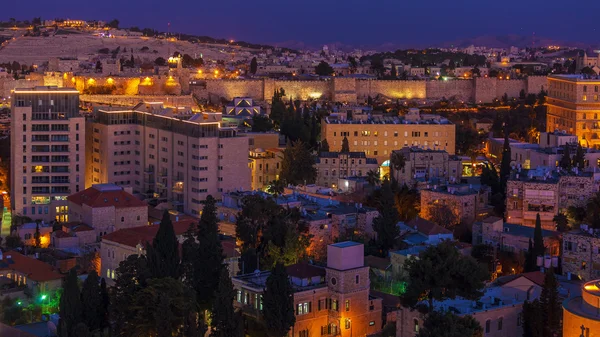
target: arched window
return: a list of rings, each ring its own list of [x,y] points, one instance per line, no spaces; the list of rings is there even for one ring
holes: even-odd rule
[[[416,319],[413,319],[414,332],[419,332],[419,323],[418,319],[414,318]]]
[[[498,331],[501,331],[503,327],[503,317],[500,317],[498,320]]]
[[[489,320],[486,320],[485,325],[485,333],[489,333],[490,332],[491,320],[487,319]]]

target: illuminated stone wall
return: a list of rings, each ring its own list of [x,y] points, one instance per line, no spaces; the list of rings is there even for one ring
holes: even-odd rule
[[[14,80],[11,76],[6,78],[0,78],[0,97],[4,97],[7,98],[11,95],[11,91],[17,88],[29,88],[43,85],[43,79],[26,79]]]
[[[356,82],[357,86],[356,91],[358,100],[365,99],[369,96],[374,97],[378,95],[382,95],[394,99],[403,99],[426,98],[426,89],[427,91],[426,81],[411,81],[389,80],[391,81],[383,80],[362,80]]]
[[[527,79],[527,87],[526,91],[529,93],[533,93],[538,94],[542,89],[547,92],[548,88],[548,81],[546,76],[529,76]]]
[[[324,81],[321,80],[317,81],[275,81],[274,85],[276,89],[283,88],[285,92],[285,97],[288,101],[291,97],[292,100],[307,100],[310,98],[323,98],[330,99],[332,98],[331,85],[331,80]],[[269,101],[272,97],[272,92],[265,92],[264,94]]]
[[[527,89],[527,85],[526,80],[500,80],[493,78],[496,82],[496,98],[501,98],[505,94],[507,94],[509,98],[515,97],[519,97],[521,91]]]
[[[479,77],[474,79],[474,95],[473,100],[474,98],[475,103],[488,103],[493,101],[497,96],[497,92],[496,88],[497,80],[494,78],[483,78]]]
[[[471,80],[455,80],[453,81],[428,81],[426,84],[426,93],[428,99],[442,99],[444,98],[449,99],[454,97],[458,100],[467,101],[471,101],[473,98],[474,82]]]

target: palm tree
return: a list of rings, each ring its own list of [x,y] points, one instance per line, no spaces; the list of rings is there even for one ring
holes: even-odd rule
[[[366,179],[368,183],[368,184],[374,187],[380,183],[380,181],[379,172],[378,172],[374,170],[370,170],[367,172]]]
[[[553,217],[553,221],[556,225],[557,231],[561,232],[565,232],[569,229],[569,225],[567,215],[563,213],[559,213]]]
[[[282,180],[276,180],[271,182],[267,188],[266,192],[272,194],[276,197],[277,197],[283,194],[285,186]]]
[[[396,174],[393,172],[395,171],[400,171],[405,168],[406,163],[406,159],[403,154],[397,151],[393,151],[390,160],[390,167],[394,170],[390,172],[393,180],[397,179],[396,178]]]

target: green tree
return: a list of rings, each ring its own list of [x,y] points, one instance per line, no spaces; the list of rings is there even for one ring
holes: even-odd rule
[[[120,24],[119,20],[115,19],[114,19],[110,21],[106,24],[106,25],[111,28],[118,29],[119,27],[119,22]]]
[[[266,288],[263,294],[263,314],[265,323],[267,327],[267,332],[270,337],[285,337],[296,321],[293,294],[294,292],[284,266],[277,263],[266,280]]]
[[[129,336],[126,331],[133,329],[136,311],[131,305],[137,293],[147,286],[147,282],[151,275],[148,267],[146,257],[133,254],[128,256],[126,260],[122,261],[116,269],[116,278],[115,283],[111,290],[110,311],[110,316],[113,321],[113,335],[118,336]]]
[[[79,322],[73,329],[73,335],[79,337],[91,337],[90,329],[88,327],[85,323]]]
[[[584,219],[588,225],[595,229],[600,229],[600,192],[598,192],[590,199],[589,199],[584,212],[578,211],[579,215],[585,214]],[[8,245],[8,240],[7,243]]]
[[[366,180],[370,186],[374,187],[380,184],[380,179],[379,172],[375,170],[369,170],[366,175]]]
[[[395,206],[398,212],[399,217],[399,221],[409,221],[415,218],[419,214],[420,204],[420,196],[417,190],[413,188],[409,188],[406,184],[403,184],[401,188],[395,193]]]
[[[526,260],[525,261],[524,272],[529,272],[536,271],[537,268],[536,261],[537,263],[535,253],[533,247],[533,242],[531,238],[529,238],[528,243],[528,248],[527,252],[525,256]]]
[[[210,310],[213,305],[215,297],[215,292],[219,283],[219,278],[222,270],[225,269],[223,252],[219,236],[217,211],[216,206],[216,200],[211,196],[207,196],[198,226],[197,233],[198,251],[194,268],[193,288],[196,292],[198,305],[201,310]]]
[[[180,336],[182,328],[185,324],[191,311],[195,310],[195,305],[194,300],[195,296],[194,292],[180,281],[169,277],[157,279],[149,279],[146,287],[136,292],[128,306],[134,315],[124,331],[122,331],[122,336],[148,336],[165,337]]]
[[[110,301],[110,297],[107,288],[106,282],[104,278],[101,278],[100,289],[101,305],[99,309],[100,326],[100,330],[103,331],[109,327],[109,317]]]
[[[265,132],[272,131],[274,127],[273,123],[269,117],[261,115],[256,114],[252,116],[252,132]]]
[[[418,331],[418,337],[483,337],[483,330],[478,321],[469,315],[463,316],[458,316],[450,311],[443,312],[433,311],[428,314],[423,324],[423,328]]]
[[[433,300],[442,301],[448,299],[453,299],[459,296],[466,299],[475,300],[481,297],[485,281],[489,276],[486,269],[470,256],[462,256],[451,241],[445,241],[437,245],[430,246],[417,257],[407,259],[406,266],[409,281],[405,293],[400,297],[403,305],[414,308],[423,299],[427,299],[429,311],[433,311]]]
[[[523,337],[544,337],[544,314],[539,300],[535,298],[535,300],[531,302],[527,301],[524,302],[522,312]]]
[[[390,160],[390,164],[394,171],[399,171],[403,170],[406,164],[406,159],[403,154],[397,151],[393,151]]]
[[[160,66],[164,66],[166,64],[166,60],[162,57],[157,57],[159,58],[156,58],[154,62],[156,64],[154,65]]]
[[[295,141],[292,145],[287,147],[283,152],[283,158],[281,168],[280,179],[287,184],[297,185],[314,183],[316,176],[316,169],[314,166],[315,161],[312,155],[302,141]]]
[[[277,197],[283,194],[284,193],[285,185],[281,180],[275,180],[271,182],[270,182],[267,188],[267,193],[269,193]]]
[[[329,152],[330,150],[329,145],[327,141],[327,139],[323,139],[320,144],[320,151],[321,153],[325,152]]]
[[[505,130],[503,150],[501,162],[499,178],[500,186],[500,193],[502,193],[504,200],[506,191],[506,185],[510,175],[511,169],[510,163],[511,161],[511,150],[509,140],[509,135],[508,128],[505,124]]]
[[[563,155],[559,163],[560,167],[565,170],[570,171],[572,167],[572,160],[568,144],[563,146],[563,150],[564,149]]]
[[[36,229],[34,234],[35,246],[37,248],[39,248],[41,245],[41,236],[39,227],[39,223],[36,223]]]
[[[80,323],[82,323],[82,306],[78,281],[77,274],[74,268],[72,268],[63,280],[63,292],[60,299],[59,310],[60,319],[57,327],[58,335],[60,337],[76,337],[74,328]]]
[[[568,216],[563,213],[559,213],[553,217],[553,221],[555,222],[557,231],[561,232],[565,232],[569,230],[569,228],[570,230]]]
[[[559,336],[562,330],[561,324],[562,316],[562,305],[558,290],[558,282],[554,274],[553,267],[545,271],[544,283],[541,294],[539,299],[541,308],[544,315],[544,336],[550,337],[555,336]]]
[[[534,255],[537,259],[538,256],[543,256],[545,252],[544,242],[543,239],[541,223],[540,215],[538,212],[536,215],[535,229],[534,227],[533,249]]]
[[[148,261],[148,266],[153,278],[171,277],[177,279],[180,273],[180,268],[179,245],[175,233],[169,212],[165,209],[156,235],[151,245],[147,244],[146,250],[146,254]]]
[[[315,68],[315,73],[320,76],[331,76],[334,72],[333,68],[326,62],[325,61],[321,61]]]
[[[216,292],[215,300],[212,307],[211,316],[211,330],[210,337],[243,337],[243,326],[240,315],[235,310],[233,304],[236,292],[235,291],[227,269],[223,267]]]
[[[392,63],[391,68],[390,76],[392,79],[396,79],[397,77],[397,70],[395,65],[393,64]]]
[[[250,73],[252,74],[256,74],[258,65],[256,57],[253,57],[250,64]]]
[[[496,267],[495,262],[496,261],[495,256],[495,250],[493,246],[489,244],[479,244],[472,247],[471,256],[475,259],[481,264],[485,266],[489,273],[494,272]]]
[[[381,255],[386,257],[389,250],[394,247],[396,239],[399,236],[400,232],[398,225],[397,226],[399,220],[398,211],[395,206],[395,199],[391,184],[389,180],[385,179],[381,185],[382,195],[379,202],[378,208],[379,214],[373,221],[373,229],[376,233],[376,241]]]
[[[585,153],[582,146],[578,142],[575,156],[573,158],[573,166],[578,168],[580,171],[584,170],[585,166]]]
[[[81,290],[82,316],[82,320],[90,331],[100,330],[101,328],[103,317],[101,317],[103,308],[103,301],[100,290],[99,279],[96,271],[91,271],[84,282]]]
[[[346,136],[345,135],[342,141],[341,150],[342,153],[346,153],[350,152],[349,142]]]

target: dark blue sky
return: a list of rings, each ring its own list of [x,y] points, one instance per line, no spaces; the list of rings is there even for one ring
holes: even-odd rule
[[[216,1],[200,0],[159,1],[155,0],[100,0],[96,1],[78,0],[28,0],[24,1],[4,1],[1,16],[3,20],[13,17],[26,20],[38,15],[44,18],[76,18],[109,20],[116,17],[125,26],[149,27],[162,30],[167,30],[167,22],[171,22],[171,30],[175,31],[263,43],[278,43],[288,41],[303,42],[311,46],[335,42],[352,45],[379,46],[388,43],[405,46],[424,46],[486,35],[502,35],[515,34],[531,36],[533,31],[538,36],[564,41],[573,41],[597,44],[600,40],[597,14],[600,10],[600,0],[583,0],[576,2],[552,0],[386,0],[309,0],[299,1],[277,0],[220,0]]]

